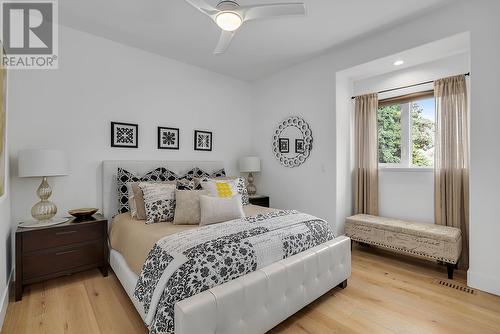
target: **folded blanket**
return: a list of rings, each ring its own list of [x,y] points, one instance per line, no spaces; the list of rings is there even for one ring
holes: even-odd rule
[[[142,308],[138,311],[152,334],[174,333],[174,307],[175,303],[206,290],[252,272],[275,262],[311,248],[334,238],[330,224],[316,217],[294,211],[278,211],[188,230],[164,237],[154,245],[147,257],[135,288],[134,296]]]

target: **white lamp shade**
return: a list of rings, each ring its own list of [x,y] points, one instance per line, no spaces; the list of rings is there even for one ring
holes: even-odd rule
[[[18,159],[18,177],[33,177],[56,176],[61,176],[68,175],[68,162],[65,154],[62,150],[40,149],[32,149],[28,150],[23,150],[19,152]]]
[[[239,159],[239,168],[240,172],[260,172],[261,170],[260,158],[256,157],[243,157]]]

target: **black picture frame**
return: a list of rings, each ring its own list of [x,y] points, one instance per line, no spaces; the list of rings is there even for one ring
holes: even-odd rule
[[[305,143],[304,139],[295,139],[295,153],[304,153],[305,151]]]
[[[213,136],[212,132],[208,131],[196,130],[194,132],[194,150],[199,151],[212,151]],[[199,145],[201,144],[198,137],[198,136],[204,136],[208,136],[206,137],[208,141],[207,145]]]
[[[138,124],[127,123],[119,122],[111,122],[111,147],[122,148],[138,148]],[[125,143],[122,138],[118,138],[115,133],[120,127],[124,129],[132,129],[132,142],[129,144]]]
[[[289,153],[289,139],[287,138],[279,138],[279,149],[280,153]]]
[[[166,127],[162,127],[158,126],[157,135],[157,139],[158,149],[162,149],[179,150],[180,140],[180,129],[178,128]],[[162,142],[162,138],[164,134],[164,132],[171,132],[175,133],[174,141],[174,145],[169,145],[163,141]]]

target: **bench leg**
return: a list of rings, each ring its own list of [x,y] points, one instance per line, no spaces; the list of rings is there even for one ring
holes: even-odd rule
[[[345,280],[336,286],[342,289],[345,289],[347,286],[347,279]]]
[[[453,272],[454,274],[455,265],[450,263],[446,263],[447,269],[448,279],[453,279]]]

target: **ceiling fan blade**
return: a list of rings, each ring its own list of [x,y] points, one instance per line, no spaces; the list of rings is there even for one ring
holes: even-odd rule
[[[239,13],[243,18],[243,21],[247,21],[257,19],[261,19],[273,17],[284,16],[303,16],[306,14],[305,3],[277,3],[275,4],[268,4],[252,6],[241,6],[234,10],[234,11]]]
[[[204,0],[184,0],[194,7],[202,12],[207,15],[212,16],[219,12],[217,9],[210,5]]]
[[[214,51],[214,54],[221,54],[225,52],[230,44],[231,41],[234,35],[234,31],[231,32],[222,30],[221,33],[218,43]]]

